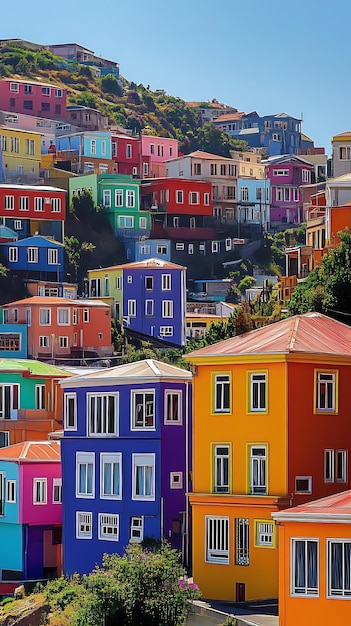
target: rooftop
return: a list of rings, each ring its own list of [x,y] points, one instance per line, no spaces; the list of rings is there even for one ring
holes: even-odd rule
[[[274,514],[274,518],[282,521],[290,519],[296,521],[317,521],[320,519],[324,521],[328,520],[331,522],[336,518],[342,519],[350,523],[351,519],[351,490],[348,490],[300,505]]]
[[[157,258],[151,258],[142,261],[122,264],[108,267],[104,268],[97,268],[88,271],[96,271],[118,269],[135,269],[139,268],[162,269],[186,269],[182,266]]]
[[[56,441],[48,441],[34,442],[30,441],[8,446],[0,449],[0,460],[9,461],[14,461],[21,462],[19,461],[48,462],[60,462],[60,444]]]
[[[99,300],[82,299],[80,300],[68,299],[60,297],[42,296],[31,296],[33,297],[26,298],[13,302],[3,305],[7,307],[18,305],[41,305],[45,304],[46,306],[50,305],[65,306],[75,306],[73,307],[82,306],[84,307],[89,306],[97,306],[106,307],[110,306]]]
[[[26,372],[34,376],[49,377],[61,377],[70,376],[70,373],[64,370],[38,360],[23,359],[1,358],[0,361],[0,373],[11,372]]]

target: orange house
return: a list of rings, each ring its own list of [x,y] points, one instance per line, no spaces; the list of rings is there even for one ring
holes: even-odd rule
[[[287,319],[195,351],[185,356],[194,366],[193,391],[193,428],[192,491],[189,496],[192,513],[193,576],[206,598],[236,601],[275,597],[278,593],[278,556],[276,530],[271,513],[350,487],[348,464],[351,437],[350,402],[351,356],[351,328],[318,313],[309,313]]]
[[[275,520],[279,527],[279,626],[309,626],[323,624],[337,624],[344,626],[350,624],[351,604],[351,490],[344,492],[273,514]]]
[[[29,357],[43,360],[62,361],[76,358],[104,358],[113,354],[113,348],[111,344],[111,323],[109,306],[100,300],[74,300],[57,297],[46,297],[34,296],[29,298],[14,302],[3,307],[4,315],[4,324],[11,323],[27,324],[27,348]]]

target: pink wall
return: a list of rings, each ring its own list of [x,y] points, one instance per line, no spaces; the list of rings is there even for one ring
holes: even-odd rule
[[[175,139],[161,137],[157,137],[142,135],[141,140],[142,145],[141,150],[142,156],[150,156],[152,162],[159,163],[163,163],[167,160],[178,157],[178,141]],[[154,146],[152,154],[152,145]]]
[[[21,463],[19,470],[19,481],[20,485],[19,502],[19,523],[25,524],[36,525],[54,524],[58,525],[62,524],[62,504],[53,504],[53,478],[61,478],[61,463],[57,461],[48,463],[40,462]],[[33,498],[34,478],[47,478],[47,504],[33,504]]]
[[[10,112],[14,112],[54,119],[65,119],[66,115],[66,90],[56,86],[43,83],[37,83],[30,81],[11,79],[0,79],[0,109]]]

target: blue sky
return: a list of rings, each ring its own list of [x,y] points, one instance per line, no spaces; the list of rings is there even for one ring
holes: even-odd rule
[[[261,115],[284,111],[296,117],[304,116],[303,131],[310,136],[330,154],[331,135],[351,129],[350,30],[351,0],[295,0],[288,2],[280,0],[179,0],[172,2],[165,0],[104,0],[100,3],[92,0],[62,0],[46,3],[41,0],[16,0],[15,11],[2,11],[0,37],[18,37],[44,44],[74,42],[84,45],[104,57],[119,61],[122,74],[129,80],[148,85],[153,89],[162,88],[168,93],[189,100],[207,101],[213,98],[247,112],[255,109]]]

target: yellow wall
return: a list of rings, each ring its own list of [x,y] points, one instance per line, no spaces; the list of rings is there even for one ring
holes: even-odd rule
[[[119,301],[120,305],[120,318],[123,314],[122,308],[123,298],[123,289],[121,288],[120,290],[116,289],[116,278],[117,276],[121,277],[121,284],[122,286],[123,271],[122,269],[108,268],[98,268],[100,269],[88,270],[88,278],[89,282],[93,279],[101,279],[101,297],[97,298],[102,300],[111,305],[111,312],[114,317],[114,303]],[[109,279],[109,296],[105,292],[105,276],[108,275]]]
[[[27,131],[23,130],[6,128],[2,127],[0,130],[0,135],[6,137],[6,150],[3,150],[2,155],[2,165],[4,170],[8,169],[11,172],[16,171],[18,165],[23,166],[24,174],[34,176],[38,175],[40,166],[41,154],[40,134],[35,132]],[[28,154],[28,147],[25,140],[34,140],[34,155]],[[18,152],[11,150],[11,138],[18,140]]]

